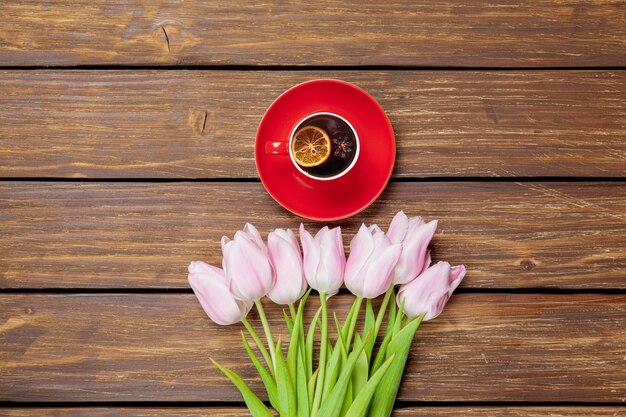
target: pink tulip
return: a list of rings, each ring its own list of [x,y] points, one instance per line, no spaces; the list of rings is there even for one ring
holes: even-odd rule
[[[300,235],[304,256],[304,272],[306,280],[311,287],[319,292],[323,292],[330,296],[336,294],[342,285],[346,262],[340,227],[329,229],[327,226],[319,230],[314,239],[302,224],[300,226]]]
[[[452,267],[446,262],[439,262],[429,268],[412,281],[400,287],[397,297],[397,302],[399,307],[404,300],[404,311],[407,316],[411,318],[415,318],[425,313],[424,321],[431,320],[438,316],[443,310],[445,305],[454,291],[461,282],[465,275],[466,271],[464,265]]]
[[[225,236],[222,238],[223,268],[230,282],[230,289],[235,297],[244,300],[256,301],[266,295],[274,285],[274,272],[269,257],[268,250],[256,228],[248,222],[242,231],[237,231],[232,241]]]
[[[229,289],[229,281],[222,269],[207,264],[199,261],[195,261],[190,264],[188,268],[189,272],[188,276],[188,280],[195,294],[204,310],[211,320],[220,325],[228,325],[236,323],[244,319],[252,306],[252,302],[239,300],[232,295]]]
[[[269,298],[277,304],[289,304],[293,303],[302,297],[308,287],[303,272],[303,259],[297,239],[294,233],[289,229],[277,229],[268,234],[268,239],[269,255],[276,274],[276,280],[274,285],[268,294]]]
[[[350,254],[347,261],[345,276],[345,285],[351,292],[360,297],[375,298],[387,291],[392,283],[393,272],[402,251],[402,245],[398,243],[392,243],[385,233],[376,225],[372,225],[369,229],[363,224],[350,243]]]
[[[435,220],[425,224],[421,217],[413,217],[409,219],[402,210],[396,214],[389,227],[387,235],[393,243],[402,243],[402,253],[395,269],[393,279],[393,284],[404,284],[411,281],[426,269],[430,263],[430,256],[428,250],[428,246],[437,228],[437,221]]]

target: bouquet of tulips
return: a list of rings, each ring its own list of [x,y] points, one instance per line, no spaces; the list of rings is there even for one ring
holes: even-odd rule
[[[422,320],[431,320],[440,314],[449,298],[465,275],[464,265],[452,267],[446,262],[439,262],[431,266],[429,245],[437,226],[437,221],[424,222],[420,217],[409,218],[399,211],[385,233],[376,225],[361,227],[350,243],[350,252],[346,261],[340,228],[324,227],[313,236],[301,224],[299,232],[302,251],[292,230],[277,229],[269,233],[266,244],[255,227],[248,224],[231,239],[222,237],[223,269],[198,261],[190,263],[188,279],[205,312],[218,325],[227,325],[242,322],[253,344],[242,330],[243,345],[265,386],[269,403],[281,417],[385,417],[391,414],[413,338]],[[239,390],[253,417],[272,417],[273,413],[236,373],[212,361]],[[261,300],[265,295],[274,302],[285,306],[284,317],[290,336],[288,341],[273,337]],[[352,306],[341,322],[335,313],[329,318],[327,300],[338,292],[343,285],[355,295]],[[305,325],[304,312],[313,288],[319,295],[320,303],[311,322]],[[245,317],[253,306],[257,309],[265,337],[265,342]],[[383,295],[381,305],[375,310],[371,300]],[[329,337],[329,326],[335,327],[335,340]],[[315,355],[315,344],[319,344],[319,354]],[[374,349],[377,338],[381,343]]]

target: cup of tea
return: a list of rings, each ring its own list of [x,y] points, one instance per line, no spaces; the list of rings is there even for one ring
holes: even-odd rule
[[[327,181],[336,179],[348,173],[354,166],[358,159],[360,147],[358,134],[348,120],[339,115],[328,112],[318,112],[305,117],[295,124],[287,140],[271,142],[269,151],[273,154],[289,154],[293,164],[301,173],[315,180]]]

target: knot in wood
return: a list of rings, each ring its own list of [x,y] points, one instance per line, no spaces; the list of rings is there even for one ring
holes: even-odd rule
[[[520,264],[521,268],[525,271],[531,271],[533,268],[534,270],[535,265],[531,260],[522,260]]]

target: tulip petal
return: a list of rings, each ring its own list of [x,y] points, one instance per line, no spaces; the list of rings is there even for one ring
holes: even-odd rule
[[[246,223],[244,226],[243,232],[249,236],[260,248],[264,247],[265,245],[261,236],[255,226],[254,226],[250,223]]]
[[[392,273],[400,256],[402,249],[402,244],[392,244],[379,253],[371,262],[365,275],[363,291],[363,296],[367,298],[376,298],[388,290],[392,283]]]
[[[221,246],[223,254],[224,254],[225,250],[226,247],[229,242],[231,242],[231,239],[226,236],[223,236],[221,240]]]
[[[231,280],[231,290],[237,298],[249,300],[257,300],[263,297],[270,290],[274,283],[272,268],[268,258],[262,249],[257,246],[255,242],[244,235],[237,232],[232,249],[229,249],[227,255],[224,259],[228,276]]]
[[[227,259],[230,259],[231,257],[230,253],[232,245],[232,240],[225,236],[223,236],[221,241],[222,251],[222,267],[225,273],[229,280],[231,275],[230,275],[228,270]]]
[[[340,264],[333,259],[334,257],[329,248],[321,247],[321,258],[322,260],[318,266],[316,276],[316,282],[318,291],[335,294],[339,290],[335,287],[336,278],[339,274]]]
[[[318,270],[318,275],[319,281],[323,288],[323,291],[334,295],[339,289],[343,283],[345,267],[346,263],[340,229],[338,227],[331,230],[327,229],[326,233],[322,236],[321,253],[321,261]]]
[[[327,226],[325,226],[319,230],[316,234],[314,238],[317,243],[319,244],[323,243],[322,242],[326,235],[327,236],[330,231],[329,227]]]
[[[388,229],[387,235],[393,243],[401,243],[403,240],[407,232],[409,223],[409,219],[403,211],[399,211],[394,217],[391,222]]]
[[[384,233],[380,227],[376,224],[373,224],[368,227],[369,232],[373,235],[379,233]]]
[[[300,237],[304,256],[303,267],[306,279],[311,287],[317,289],[316,279],[318,266],[320,262],[320,257],[321,255],[319,246],[315,240],[307,230],[304,227],[301,223],[300,228]]]
[[[450,296],[461,283],[466,273],[466,269],[464,265],[458,265],[451,268],[451,281],[449,291]]]
[[[291,237],[293,234],[290,229],[284,230],[286,229],[282,229],[278,228],[269,233],[268,236],[268,248],[269,246],[269,239],[270,235],[273,235],[275,239],[277,237],[291,243]]]
[[[243,232],[252,238],[259,246],[263,246],[263,240],[261,237],[261,235],[257,229],[252,223],[246,223],[243,227]]]
[[[236,323],[246,316],[253,303],[246,303],[235,299],[229,290],[224,273],[220,268],[213,267],[204,272],[196,272],[188,274],[188,280],[202,307],[211,320],[220,325],[228,325]]]
[[[343,278],[346,262],[340,228],[330,229],[326,226],[319,230],[314,238],[305,230],[302,224],[300,226],[300,236],[304,257],[304,271],[307,282],[315,290],[331,295],[335,294],[338,290],[343,282]]]
[[[299,242],[295,234],[291,229],[287,229],[287,232],[285,237],[283,238],[287,241],[295,248],[296,248],[299,254],[302,255],[302,253]]]
[[[426,254],[424,265],[422,269],[419,273],[419,274],[423,273],[426,269],[430,267],[432,261],[431,252],[429,249]]]
[[[276,280],[274,285],[268,294],[269,298],[276,303],[281,304],[290,304],[298,300],[306,290],[306,282],[303,275],[303,264],[302,255],[295,236],[290,230],[286,231],[281,229],[277,229],[268,235],[268,246],[270,258],[276,274]]]
[[[343,283],[344,275],[345,275],[346,259],[344,245],[342,237],[341,227],[337,227],[334,229],[335,233],[335,256],[338,261],[339,265],[339,276],[338,280],[340,281],[339,286]]]
[[[454,272],[449,263],[445,262],[440,262],[428,268],[425,272],[409,283],[401,286],[397,299],[400,304],[404,299],[405,305],[405,312],[409,317],[414,318],[422,314],[425,314],[424,320],[431,320],[437,317],[443,310],[452,293],[463,277],[465,273],[465,269],[462,265],[454,268]]]
[[[188,272],[191,273],[209,273],[213,272],[212,268],[216,268],[204,262],[200,261],[192,261],[188,267]]]
[[[357,280],[367,262],[374,250],[374,240],[372,234],[364,224],[362,224],[357,233],[353,238],[350,244],[350,253],[347,260],[345,274],[345,279],[346,285],[352,285],[353,281]]]
[[[210,274],[214,280],[216,279],[227,285],[229,284],[229,281],[225,274],[223,270],[219,268],[201,261],[194,261],[190,263],[188,269],[189,273],[201,273]]]
[[[408,232],[403,242],[403,251],[394,273],[394,284],[404,284],[412,280],[424,270],[427,262],[427,248],[437,228],[437,219],[428,223],[409,228]]]
[[[417,216],[409,219],[408,226],[409,229],[418,227],[424,224],[426,224],[421,216]]]

